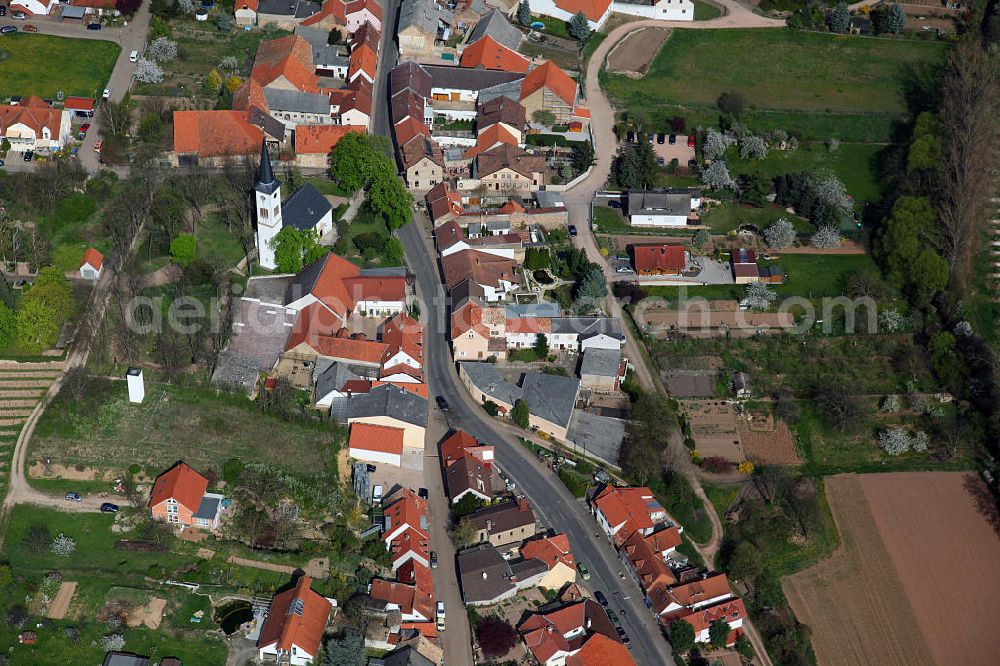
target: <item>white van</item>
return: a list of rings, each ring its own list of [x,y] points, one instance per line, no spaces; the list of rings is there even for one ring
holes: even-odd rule
[[[133,50],[130,54],[129,59],[131,63],[136,63],[138,58],[138,52],[137,50]]]

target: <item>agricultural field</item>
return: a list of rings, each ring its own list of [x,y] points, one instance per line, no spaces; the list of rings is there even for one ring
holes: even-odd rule
[[[979,513],[973,496],[977,488],[986,493],[978,479],[966,473],[932,473],[839,475],[826,479],[826,492],[843,543],[830,559],[783,579],[782,586],[799,620],[811,628],[813,644],[819,663],[888,664],[990,663],[1000,651],[1000,636],[992,628],[992,608],[1000,589],[1000,578],[994,565],[1000,556],[1000,541],[985,517]]]
[[[28,34],[20,32],[4,36],[0,46],[0,99],[15,95],[35,95],[53,100],[60,91],[69,96],[98,97],[101,90],[106,86],[121,48],[116,42],[101,40],[82,40],[38,34]]]

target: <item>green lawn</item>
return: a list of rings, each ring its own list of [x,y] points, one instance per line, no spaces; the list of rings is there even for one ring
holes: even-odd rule
[[[242,246],[239,241],[227,228],[220,215],[209,215],[197,225],[196,230],[197,243],[196,248],[196,254],[197,258],[214,266],[235,267],[245,256]]]
[[[695,8],[694,17],[696,21],[710,20],[721,16],[722,12],[719,6],[702,0],[694,0]]]
[[[547,16],[532,16],[532,22],[539,21],[545,24],[545,28],[541,32],[544,34],[549,34],[566,39],[572,39],[568,32],[568,23],[560,19]]]
[[[858,143],[841,143],[838,149],[831,152],[823,143],[808,143],[795,150],[785,151],[772,150],[765,159],[744,161],[739,158],[738,149],[732,148],[725,158],[733,174],[757,174],[770,178],[783,174],[804,171],[820,174],[828,171],[837,176],[844,184],[848,192],[859,204],[879,201],[881,197],[879,184],[880,178],[877,162],[879,153],[883,150],[884,146]]]
[[[121,48],[116,42],[98,40],[82,40],[37,34],[28,34],[19,32],[3,36],[0,42],[0,99],[13,95],[36,95],[46,98],[54,98],[59,91],[67,95],[94,97],[106,86]]]
[[[618,234],[625,234],[634,233],[636,230],[632,228],[625,217],[619,210],[604,206],[599,206],[595,205],[593,208],[593,225],[596,231],[601,233]]]
[[[790,214],[780,207],[774,206],[769,206],[762,208],[756,208],[731,204],[724,204],[710,208],[702,217],[702,223],[708,226],[711,232],[716,235],[724,235],[734,231],[742,225],[753,225],[760,229],[766,228],[772,222],[783,217],[791,222],[802,232],[812,231],[812,226],[807,221]]]
[[[324,177],[306,177],[305,181],[313,185],[321,193],[325,195],[343,197],[351,197],[353,193],[342,189],[338,185],[328,178]]]
[[[901,89],[906,68],[941,62],[947,47],[939,43],[896,40],[883,40],[779,30],[692,30],[678,29],[664,44],[645,77],[637,80],[622,76],[608,76],[606,86],[620,108],[641,107],[664,103],[714,104],[722,93],[734,90],[743,91],[751,105],[762,108],[811,111],[904,113],[906,109]]]

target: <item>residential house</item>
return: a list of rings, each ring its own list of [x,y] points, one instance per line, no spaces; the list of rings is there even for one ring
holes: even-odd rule
[[[453,104],[461,102],[477,103],[486,91],[491,91],[482,102],[503,94],[519,96],[520,84],[526,75],[516,72],[509,72],[484,69],[425,64],[420,66],[430,77],[431,81],[430,99],[434,102],[449,102]],[[451,107],[445,106],[436,111],[441,115],[452,118],[474,117],[474,108],[470,106],[459,106]]]
[[[337,125],[298,125],[294,131],[295,143],[295,161],[298,166],[305,168],[326,168],[329,163],[329,156],[330,152],[343,136],[350,132],[367,133],[367,126]]]
[[[93,117],[96,99],[92,98],[67,96],[64,102],[64,109],[73,113],[73,116],[81,118],[89,118]]]
[[[450,34],[451,14],[434,0],[402,0],[397,26],[397,35],[400,61],[428,59],[435,55],[435,44],[437,40],[446,40]]]
[[[470,392],[474,401],[481,403],[490,401],[498,405],[501,415],[508,416],[516,401],[522,398],[523,393],[520,387],[504,379],[491,362],[459,362],[459,377]]]
[[[523,398],[530,408],[529,423],[532,428],[560,440],[566,440],[569,426],[580,388],[580,382],[577,378],[559,376],[542,373],[525,373],[522,382]]]
[[[467,517],[476,529],[478,542],[487,542],[497,548],[514,545],[534,536],[537,530],[535,515],[529,502],[524,497],[512,500],[481,509]]]
[[[259,0],[236,0],[234,4],[234,16],[236,25],[242,28],[249,26],[253,26],[257,24],[257,12],[259,5]]]
[[[7,5],[10,12],[20,11],[24,12],[30,16],[46,16],[59,6],[58,0],[13,0]]]
[[[636,666],[636,663],[628,649],[619,641],[599,633],[591,636],[583,645],[580,650],[566,659],[565,666],[605,666],[610,663],[619,666]]]
[[[10,142],[10,150],[17,152],[35,151],[48,152],[61,150],[71,140],[71,124],[72,112],[65,109],[55,109],[49,104],[37,96],[31,96],[15,105],[0,105],[0,139]],[[11,4],[12,12],[15,5]]]
[[[373,579],[370,584],[369,596],[378,608],[386,612],[399,612],[402,617],[402,621],[408,623],[421,623],[434,621],[434,605],[433,596],[430,590],[422,589],[416,585],[378,579]]]
[[[374,83],[378,58],[376,52],[366,44],[361,44],[351,51],[347,76],[348,80],[352,81],[359,77],[363,77],[370,83]]]
[[[489,38],[509,50],[516,52],[524,38],[524,33],[512,25],[503,12],[492,9],[482,16],[470,32],[465,42],[470,45],[474,44],[484,38]]]
[[[223,495],[208,492],[208,479],[183,462],[179,462],[157,477],[152,486],[147,505],[150,509],[153,517],[184,528],[191,527],[217,528],[222,510]]]
[[[351,426],[349,438],[349,456],[354,459],[368,462],[388,464],[399,467],[402,461],[404,430],[392,427],[373,425],[365,423],[357,423]]]
[[[258,656],[262,662],[288,663],[294,666],[305,666],[318,656],[328,619],[333,606],[329,600],[311,589],[311,577],[303,575],[297,581],[295,587],[279,594],[273,598],[257,642]]]
[[[349,382],[363,379],[360,374],[355,373],[347,363],[331,362],[321,371],[322,365],[317,363],[314,373],[314,406],[318,408],[330,408],[333,402],[348,397],[344,386]]]
[[[743,621],[747,614],[742,600],[738,598],[733,598],[711,606],[706,606],[673,614],[667,619],[668,624],[681,619],[689,623],[694,629],[696,642],[708,642],[710,637],[709,628],[713,622],[721,620],[727,622],[731,630],[726,642],[727,647],[735,644],[737,638],[742,632]]]
[[[681,542],[678,528],[674,527],[661,530],[664,534],[657,536],[645,536],[639,531],[633,531],[619,546],[618,554],[624,567],[643,591],[648,607],[657,615],[662,615],[669,604],[669,588],[678,581],[662,553],[661,548],[666,548],[671,551]]]
[[[486,301],[493,302],[503,300],[519,286],[520,279],[516,272],[517,266],[512,259],[477,250],[469,249],[442,257],[441,263],[446,285],[451,290],[466,281],[470,281],[481,287]]]
[[[465,456],[470,456],[488,468],[492,466],[495,460],[495,447],[482,444],[465,431],[459,430],[453,432],[440,443],[440,456],[445,469],[456,463]]]
[[[473,548],[461,551],[457,556],[457,565],[462,592],[463,600],[467,606],[489,606],[514,596],[518,590],[536,586],[539,581],[543,579],[548,570],[544,562],[534,559],[509,562],[490,544],[482,544]]]
[[[598,393],[609,393],[618,391],[627,371],[627,362],[623,364],[621,350],[592,348],[583,353],[580,366],[580,376],[582,385]]]
[[[370,126],[373,102],[373,85],[364,77],[357,77],[342,89],[329,91],[331,111],[339,125],[361,126],[366,128]]]
[[[84,252],[79,269],[80,277],[95,282],[100,278],[102,271],[105,256],[93,247],[90,247]]]
[[[589,643],[603,639],[616,643],[623,649],[627,658],[628,652],[621,644],[615,628],[604,609],[596,601],[585,599],[544,612],[533,612],[519,624],[517,629],[535,660],[543,666],[562,666],[567,663],[567,659],[579,653]],[[602,666],[623,666],[634,663],[629,656],[626,660],[617,659],[613,661],[599,662]]]
[[[429,566],[429,529],[427,515],[427,502],[409,488],[400,488],[383,500],[384,513],[382,538],[390,554],[394,573],[407,562],[413,561],[425,567]]]
[[[338,44],[329,44],[329,35],[330,31],[307,26],[300,25],[295,28],[294,34],[303,38],[309,43],[312,51],[312,63],[315,73],[320,76],[345,80],[348,78],[348,69],[350,62],[350,54],[346,46]]]
[[[498,42],[490,36],[485,36],[480,39],[466,46],[461,55],[460,66],[467,68],[478,68],[508,72],[527,73],[531,64],[529,60],[522,55]]]
[[[521,144],[523,140],[523,133],[526,123],[526,112],[524,106],[507,96],[500,96],[478,105],[476,120],[477,131],[482,132],[498,124],[514,136],[517,144]]]
[[[334,334],[322,333],[330,324],[338,320],[321,303],[313,303],[299,311],[298,315],[281,357],[286,360],[293,362],[308,370],[320,362],[343,363],[353,372],[366,379],[377,379],[385,356],[388,351],[388,346],[381,342],[367,339],[363,333],[351,334],[343,327]]]
[[[512,348],[530,348],[535,345],[539,336],[544,336],[551,347],[552,340],[552,327],[553,319],[545,317],[530,317],[528,318],[507,318],[506,323],[506,337],[508,346]]]
[[[630,0],[613,0],[611,12],[661,20],[682,21],[695,21],[695,12],[693,0],[657,0],[653,2],[645,2]]]
[[[532,154],[516,146],[502,143],[490,149],[477,154],[473,163],[472,177],[489,191],[522,194],[540,189],[545,183],[545,175],[546,165],[544,156]]]
[[[687,611],[715,605],[733,597],[731,589],[726,575],[720,571],[711,573],[704,573],[691,580],[674,585],[668,591],[668,602],[663,611],[664,615],[670,617]]]
[[[608,538],[616,544],[621,544],[636,531],[646,536],[652,533],[657,525],[669,521],[668,525],[677,525],[647,487],[621,487],[605,485],[594,494],[591,503],[592,512]]]
[[[502,236],[485,236],[471,237],[454,221],[450,221],[436,228],[434,232],[435,241],[441,257],[445,257],[460,251],[472,249],[482,252],[517,261],[523,257],[523,242],[520,234],[512,233]],[[467,229],[472,229],[474,225],[470,225]]]
[[[735,250],[731,253],[730,263],[734,278],[736,284],[746,284],[760,281],[760,274],[757,262],[757,256],[755,251],[751,249],[740,248]]]
[[[451,340],[454,360],[484,359],[494,356],[501,359],[506,357],[507,345],[503,332],[505,327],[505,315],[502,307],[492,307],[475,298],[469,298],[451,311]],[[470,281],[465,281],[465,285],[470,287]]]
[[[406,307],[406,280],[404,275],[385,274],[376,270],[362,270],[350,262],[332,253],[328,253],[296,274],[286,289],[283,304],[288,309],[301,310],[309,305],[317,303],[336,317],[337,324],[335,330],[346,323],[348,317],[354,312],[365,316],[389,316],[401,313]]]
[[[473,456],[463,455],[445,468],[445,483],[447,492],[452,504],[458,504],[465,496],[470,495],[484,501],[492,501],[496,491],[494,487],[492,466]]]
[[[638,275],[680,275],[685,269],[687,262],[687,254],[682,245],[660,244],[636,244],[632,246],[633,267]]]
[[[521,82],[520,103],[524,106],[528,118],[532,120],[536,111],[549,111],[554,115],[556,124],[565,125],[572,120],[578,97],[578,87],[576,82],[552,61],[546,61],[528,73]]]
[[[373,388],[366,393],[349,395],[344,412],[347,424],[364,423],[404,429],[404,457],[411,451],[411,455],[416,455],[423,451],[424,435],[427,424],[427,399],[417,394],[391,384],[384,384]]]
[[[452,190],[450,184],[445,181],[433,187],[425,196],[425,201],[428,212],[433,222],[436,227],[452,220],[464,211],[461,194]],[[435,239],[439,238],[435,231]],[[460,232],[461,228],[455,225]],[[438,251],[442,250],[439,244]],[[458,240],[457,235],[454,240]]]
[[[476,139],[476,143],[464,152],[463,157],[468,160],[471,160],[481,153],[498,146],[506,145],[515,147],[519,147],[519,135],[511,131],[501,124],[497,123],[492,125],[484,130],[479,132]]]
[[[171,161],[174,166],[216,166],[233,157],[254,155],[261,148],[263,131],[250,122],[250,114],[245,111],[219,110],[201,111],[173,111],[174,134]]]
[[[381,331],[381,340],[389,347],[386,356],[383,360],[380,380],[392,382],[420,383],[423,378],[424,349],[423,344],[423,328],[416,320],[404,313],[400,313],[384,324]]]
[[[382,28],[382,9],[380,4],[375,0],[352,0],[346,3],[345,13],[347,33],[352,35],[356,33],[365,24],[371,25],[377,31],[381,32]]]
[[[315,16],[321,11],[321,5],[307,0],[256,0],[256,9],[249,6],[243,8],[243,0],[237,0],[237,7],[243,10],[241,15],[243,21],[248,21],[251,15],[255,13],[257,25],[262,27],[272,25],[283,30],[292,30],[305,20]],[[342,4],[342,0],[334,0]],[[251,25],[249,22],[243,25]]]
[[[417,135],[400,147],[399,154],[408,188],[419,193],[425,192],[445,179],[443,152],[437,142],[428,136]]]
[[[368,666],[437,666],[438,662],[433,660],[422,654],[413,646],[407,645],[379,658],[370,658],[368,661]]]
[[[628,191],[628,213],[631,226],[652,227],[684,227],[691,221],[698,221],[695,212],[701,206],[701,195],[699,190],[686,189],[643,190]]]
[[[577,14],[581,12],[585,15],[591,30],[597,31],[604,25],[612,11],[612,0],[531,0],[531,8],[533,13],[552,17],[568,23]]]
[[[549,571],[537,585],[543,589],[558,591],[575,582],[577,573],[575,559],[571,551],[567,534],[560,533],[550,536],[541,536],[525,541],[521,547],[520,552],[525,559],[538,559],[546,563]]]

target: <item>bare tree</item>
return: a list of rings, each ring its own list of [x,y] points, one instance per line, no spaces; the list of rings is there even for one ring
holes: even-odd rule
[[[964,286],[971,272],[972,262],[988,218],[989,200],[996,193],[998,161],[1000,157],[1000,68],[996,55],[986,52],[975,34],[969,34],[951,52],[943,78],[940,117],[943,140],[940,186],[937,201],[943,236],[943,253],[949,262],[953,280],[960,289]]]

